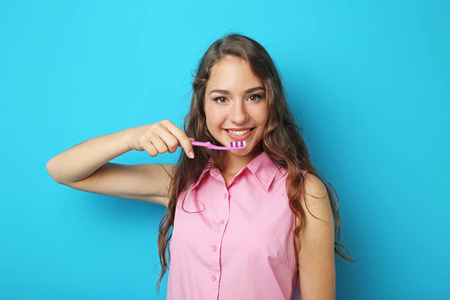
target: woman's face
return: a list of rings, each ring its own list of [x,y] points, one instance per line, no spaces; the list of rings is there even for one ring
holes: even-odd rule
[[[227,151],[227,155],[248,156],[254,157],[262,151],[261,142],[266,124],[268,119],[268,103],[263,83],[252,71],[248,62],[242,59],[231,56],[227,56],[212,67],[210,77],[207,83],[205,94],[205,110],[207,127],[212,136],[224,146],[230,146],[230,142],[237,141],[246,141],[246,149],[238,150]]]

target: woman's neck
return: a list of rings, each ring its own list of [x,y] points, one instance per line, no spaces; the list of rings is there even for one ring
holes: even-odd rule
[[[257,156],[262,152],[262,147],[258,146],[253,149],[250,153],[244,156],[240,156],[236,155],[231,152],[227,152],[224,159],[220,164],[222,171],[222,175],[226,178],[232,178],[249,163]]]

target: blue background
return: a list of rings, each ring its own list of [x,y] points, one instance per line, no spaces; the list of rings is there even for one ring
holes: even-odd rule
[[[1,1],[0,6],[0,79],[1,118],[0,245],[0,299],[165,299],[167,275],[158,297],[155,290],[159,267],[156,242],[158,224],[165,212],[164,207],[149,203],[119,199],[77,191],[54,183],[45,169],[46,162],[54,155],[86,139],[167,118],[180,126],[188,108],[193,73],[201,56],[210,44],[227,33],[237,32],[252,37],[266,47],[281,71],[293,113],[301,126],[314,163],[339,193],[342,219],[342,241],[358,261],[352,264],[337,258],[337,299],[450,299],[449,220],[449,196],[446,184],[449,180],[450,54],[450,1],[387,0],[343,1],[322,0],[289,2],[231,1],[216,3],[209,1],[159,1]],[[177,155],[165,154],[153,159],[144,153],[133,152],[116,159],[120,163],[175,162]]]

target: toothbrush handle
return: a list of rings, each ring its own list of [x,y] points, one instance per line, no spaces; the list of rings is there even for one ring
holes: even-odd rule
[[[191,141],[191,144],[194,146],[200,146],[205,147],[210,149],[219,150],[232,150],[232,148],[230,147],[217,146],[212,144],[209,142],[203,142],[195,141]]]
[[[191,144],[194,146],[199,146],[206,147],[210,149],[219,150],[236,150],[245,148],[245,146],[243,147],[228,147],[218,146],[214,145],[209,142],[203,142],[195,141],[191,141]]]
[[[218,147],[213,145],[209,142],[205,142],[193,141],[191,139],[191,143],[193,146],[197,146],[206,147],[212,149],[214,149],[211,147]],[[181,146],[180,142],[179,144],[178,142],[179,146]]]
[[[195,141],[191,141],[191,144],[194,146],[201,146],[210,148],[208,147],[213,146],[210,142],[203,142]]]

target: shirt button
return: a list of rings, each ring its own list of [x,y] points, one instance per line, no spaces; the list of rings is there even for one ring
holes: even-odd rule
[[[227,193],[224,193],[223,197],[226,199],[228,195]]]
[[[224,220],[222,218],[219,222],[219,224],[224,224]]]
[[[212,251],[215,252],[217,251],[217,247],[215,246],[216,245],[212,246]]]
[[[217,276],[213,275],[212,274],[211,279],[213,282],[216,281],[216,277]]]

